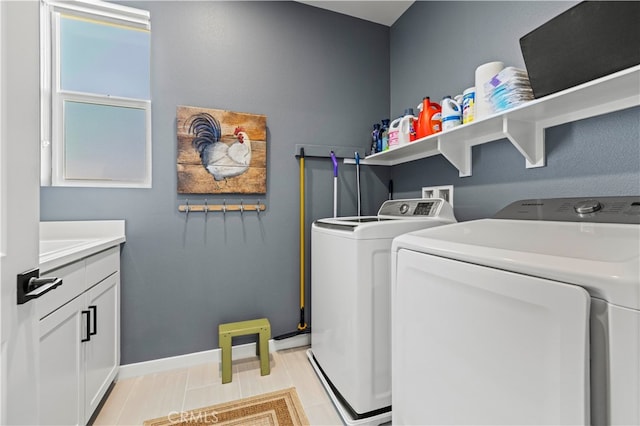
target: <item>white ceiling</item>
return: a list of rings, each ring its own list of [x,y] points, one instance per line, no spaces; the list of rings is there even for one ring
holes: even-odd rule
[[[387,26],[391,26],[415,1],[394,0],[392,1],[372,0],[366,0],[355,1],[341,0],[327,1],[323,0],[309,1],[298,0],[299,2],[313,6],[352,16]]]

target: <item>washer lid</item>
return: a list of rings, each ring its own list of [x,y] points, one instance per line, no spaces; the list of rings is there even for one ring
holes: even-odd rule
[[[387,200],[382,204],[377,216],[356,216],[319,219],[314,222],[312,227],[314,231],[323,230],[327,232],[334,232],[340,234],[344,237],[358,239],[374,239],[393,238],[398,235],[417,230],[456,222],[452,207],[449,203],[442,199],[436,198],[432,199],[413,199]]]
[[[640,310],[640,225],[517,220],[499,219],[483,219],[409,233],[394,239],[392,251],[407,249],[472,263],[582,286],[594,297],[604,299],[614,304]]]
[[[391,239],[401,234],[410,232],[426,228],[448,224],[457,222],[453,219],[433,217],[424,217],[407,219],[405,218],[395,218],[376,216],[359,217],[355,216],[353,217],[345,217],[318,219],[312,224],[312,232],[323,232],[341,236],[342,237],[362,240],[369,239]]]

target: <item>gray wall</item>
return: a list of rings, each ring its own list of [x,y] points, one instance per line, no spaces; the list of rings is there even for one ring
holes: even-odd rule
[[[367,146],[371,124],[391,115],[397,115],[427,94],[436,100],[472,85],[475,67],[492,59],[523,67],[518,38],[575,3],[550,2],[417,2],[389,29],[385,27],[291,2],[155,2],[128,3],[151,11],[153,54],[153,188],[149,190],[46,188],[41,190],[41,219],[64,220],[125,218],[127,222],[127,238],[122,257],[122,364],[216,348],[218,323],[262,316],[269,317],[275,335],[295,330],[298,317],[298,164],[294,156],[295,144]],[[441,155],[390,168],[362,166],[363,214],[373,214],[386,196],[388,179],[392,176],[397,197],[419,197],[421,185],[455,184],[456,217],[463,220],[489,216],[513,200],[530,197],[640,194],[639,108],[547,129],[547,167],[525,170],[523,157],[505,140],[473,148],[473,176],[464,179]],[[259,217],[254,214],[209,215],[206,223],[202,214],[183,215],[176,210],[186,197],[176,194],[175,106],[190,105],[266,114],[268,130],[267,195],[244,197],[245,202],[265,200],[268,210]],[[329,159],[307,159],[307,237],[311,220],[332,215],[332,171]],[[355,215],[355,172],[353,166],[340,166],[340,215]],[[202,202],[205,196],[189,196],[190,202]],[[221,202],[223,197],[210,197],[209,202]],[[226,202],[239,201],[239,196],[229,196]]]
[[[632,109],[551,128],[546,131],[547,167],[526,170],[524,159],[507,140],[473,147],[472,177],[459,178],[457,170],[440,155],[391,168],[398,197],[418,197],[422,186],[454,184],[455,213],[459,221],[490,216],[510,202],[523,198],[608,195],[640,195],[640,108]],[[473,85],[475,68],[482,63],[499,60],[508,65],[525,68],[519,45],[519,38],[570,7],[577,2],[430,2],[416,2],[391,28],[391,115],[398,116],[408,107],[415,107],[425,95],[437,101],[446,95],[454,95]]]
[[[41,188],[41,220],[126,219],[127,240],[122,251],[122,364],[217,348],[217,323],[264,317],[270,318],[274,336],[295,330],[299,319],[298,162],[294,156],[295,144],[357,146],[368,149],[371,124],[389,116],[389,28],[292,2],[142,2],[127,4],[151,11],[152,39],[153,188],[148,190],[60,188]],[[189,105],[263,114],[267,115],[267,195],[258,196],[188,196],[190,203],[215,202],[265,202],[268,210],[259,216],[255,213],[209,214],[206,222],[203,214],[178,214],[177,207],[187,197],[176,192],[176,105]],[[307,236],[311,220],[332,215],[332,166],[329,158],[307,159]],[[362,168],[363,212],[373,214],[384,198],[390,171],[384,168]],[[340,165],[340,215],[355,215],[355,167]]]

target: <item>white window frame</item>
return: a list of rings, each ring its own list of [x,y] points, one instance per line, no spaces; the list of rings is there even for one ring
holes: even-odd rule
[[[150,15],[148,11],[141,10],[97,0],[80,0],[68,2],[41,0],[41,168],[41,186],[107,187],[150,188],[152,181],[151,99],[145,100],[68,91],[62,91],[59,86],[58,70],[59,58],[59,22],[61,14],[92,18],[108,22],[121,23],[150,31]],[[64,168],[65,149],[64,134],[64,105],[66,101],[73,101],[108,106],[136,108],[145,111],[146,140],[145,145],[145,177],[141,180],[118,180],[70,179],[65,177]]]

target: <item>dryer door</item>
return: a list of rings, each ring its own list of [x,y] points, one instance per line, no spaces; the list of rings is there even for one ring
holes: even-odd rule
[[[401,249],[395,259],[393,272],[392,357],[392,390],[393,424],[536,424],[589,424],[588,321],[590,298],[584,288]]]

